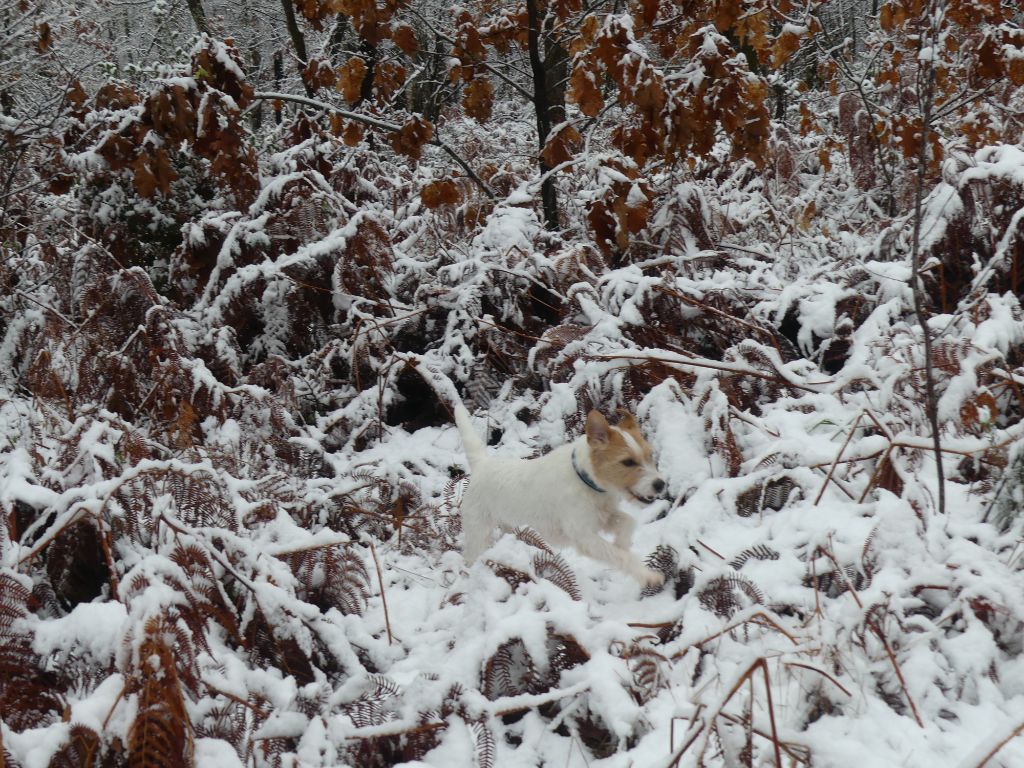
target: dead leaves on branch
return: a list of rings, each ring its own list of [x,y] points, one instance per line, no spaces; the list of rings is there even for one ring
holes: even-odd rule
[[[433,182],[425,186],[420,193],[421,200],[427,208],[434,209],[459,203],[462,199],[462,195],[457,185],[450,180],[445,179]]]
[[[888,63],[873,75],[878,95],[871,109],[873,139],[882,149],[895,144],[894,158],[912,166],[925,157],[929,176],[935,177],[945,156],[939,134],[961,136],[969,148],[978,149],[984,146],[1017,141],[1020,124],[1006,115],[1005,104],[1012,100],[1011,90],[1024,84],[1024,31],[1008,17],[1008,5],[990,0],[949,0],[940,16],[931,16],[926,0],[892,0],[881,7],[879,14],[879,31],[873,47]],[[931,91],[935,114],[942,114],[943,130],[925,129],[920,101],[925,87]],[[833,64],[826,72],[836,90],[843,70]],[[929,147],[922,147],[922,136],[928,133]]]
[[[401,129],[391,134],[390,141],[392,148],[398,153],[416,160],[420,158],[423,146],[433,138],[433,124],[418,116],[414,116],[411,121],[403,125]]]
[[[350,104],[358,101],[361,95],[364,81],[367,73],[367,68],[363,59],[359,57],[352,57],[338,70],[337,89]]]
[[[541,155],[548,167],[553,168],[572,159],[582,146],[582,137],[573,125],[566,123],[553,130],[549,136]]]
[[[479,77],[474,79],[466,86],[462,102],[466,114],[482,123],[487,122],[492,117],[494,89],[489,79]]]
[[[223,187],[243,203],[251,199],[258,185],[254,154],[240,123],[240,110],[252,102],[253,90],[241,77],[240,56],[230,45],[206,40],[207,46],[196,51],[191,62],[192,82],[165,82],[153,90],[143,99],[125,83],[107,83],[97,93],[93,103],[97,112],[111,112],[111,128],[95,151],[107,162],[108,172],[97,176],[98,183],[116,183],[126,171],[134,191],[142,198],[169,197],[179,174],[180,163],[193,163],[191,158],[179,160],[181,147],[188,145],[204,161]],[[130,120],[125,120],[123,113],[131,108],[137,110]]]
[[[713,28],[688,24],[675,36],[676,55],[687,64],[688,75],[668,77],[664,69],[642,53],[643,47],[634,30],[618,18],[609,18],[602,26],[593,15],[583,22],[581,35],[571,48],[575,55],[568,97],[589,117],[596,117],[605,105],[600,85],[607,76],[615,83],[618,103],[633,116],[614,133],[617,148],[641,166],[652,156],[686,157],[710,151],[720,125],[731,137],[734,157],[749,157],[760,164],[766,155],[769,135],[768,88],[762,79],[752,74],[732,43]],[[773,56],[781,63],[785,57],[782,47]],[[793,48],[794,38],[786,38],[783,48]]]
[[[651,200],[653,192],[647,183],[639,181],[636,169],[624,164],[609,164],[612,179],[603,192],[588,208],[587,220],[593,232],[596,244],[605,256],[624,251],[629,247],[630,235],[636,235],[647,226],[651,213]]]

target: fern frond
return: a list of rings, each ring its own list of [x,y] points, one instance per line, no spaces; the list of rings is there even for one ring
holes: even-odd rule
[[[495,768],[496,762],[496,745],[493,731],[484,719],[471,722],[470,728],[475,746],[476,763],[479,768]]]
[[[734,570],[740,570],[747,561],[751,559],[762,560],[778,560],[780,556],[779,552],[764,544],[759,544],[743,551],[732,560],[729,564]]]
[[[16,625],[29,615],[29,607],[34,602],[30,591],[10,573],[2,572],[0,576],[0,712],[5,723],[14,730],[24,730],[43,726],[55,721],[65,705],[60,692],[62,682],[55,673],[44,670],[41,660],[32,649],[32,638]]]
[[[516,638],[502,644],[485,662],[482,674],[481,690],[488,699],[493,700],[506,696],[541,692],[540,679],[535,663],[522,640]]]
[[[711,579],[698,593],[698,599],[702,606],[723,618],[727,618],[746,606],[744,598],[751,603],[764,604],[765,600],[762,592],[751,580],[739,574],[731,574]]]
[[[628,655],[628,660],[632,678],[631,690],[638,703],[644,705],[653,699],[664,688],[669,685],[663,667],[667,660],[664,656],[648,648],[632,648]]]
[[[129,765],[140,768],[191,768],[193,764],[193,732],[178,677],[174,649],[168,644],[166,634],[168,628],[160,618],[147,622],[145,637],[139,648],[139,665],[129,686],[138,694],[138,711],[129,729],[128,738]]]
[[[798,484],[788,476],[767,480],[746,490],[736,496],[736,513],[742,517],[748,517],[763,513],[766,510],[778,511],[785,507],[794,492],[802,490]]]
[[[529,545],[553,555],[553,551],[538,533],[531,528],[525,527],[517,527],[514,532],[517,539]]]
[[[649,585],[644,587],[641,594],[645,596],[652,596],[659,593],[665,589],[665,585],[669,584],[678,574],[679,556],[677,549],[665,544],[660,544],[645,560],[648,567],[664,575],[666,581],[661,585]]]
[[[93,729],[81,724],[73,723],[71,727],[66,741],[51,758],[47,768],[90,768],[98,763],[101,747],[100,735]]]
[[[284,556],[297,579],[297,595],[303,600],[317,606],[324,612],[333,607],[348,615],[361,615],[370,596],[370,575],[367,565],[351,546],[344,544],[333,544],[328,546],[304,550],[298,553]]]
[[[522,584],[533,582],[533,578],[527,573],[498,562],[491,560],[486,560],[485,563],[496,575],[504,579],[510,586],[513,592]]]
[[[540,553],[534,557],[533,562],[534,571],[538,576],[551,582],[564,591],[574,600],[578,601],[582,598],[575,575],[563,557],[548,550]]]

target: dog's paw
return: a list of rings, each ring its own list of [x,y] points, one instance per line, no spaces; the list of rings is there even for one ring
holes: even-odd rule
[[[665,574],[648,568],[643,568],[638,574],[638,578],[644,587],[659,587],[665,583]]]

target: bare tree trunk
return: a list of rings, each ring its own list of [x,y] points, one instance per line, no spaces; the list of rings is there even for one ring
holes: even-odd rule
[[[361,84],[359,97],[357,105],[368,102],[372,99],[373,87],[377,64],[379,58],[378,47],[362,38],[360,47],[361,51],[361,55],[365,62],[366,66],[366,71],[363,80]]]
[[[188,8],[198,31],[202,34],[209,34],[210,30],[201,0],[187,0]]]
[[[254,45],[251,51],[251,59],[252,73],[250,76],[250,82],[254,77],[258,77],[259,72],[262,61],[261,53],[258,47]],[[263,105],[261,101],[251,113],[251,127],[254,132],[258,132],[262,126],[263,120]]]
[[[275,90],[279,92],[282,90],[282,81],[284,76],[283,55],[280,49],[273,53],[273,71],[275,86]],[[275,124],[280,126],[283,120],[280,102],[276,102],[273,108],[275,119]]]
[[[281,0],[285,18],[286,27],[288,32],[301,68],[304,69],[308,63],[308,58],[304,36],[298,25],[295,15],[292,0]],[[303,81],[307,95],[311,98],[314,95],[309,85]]]
[[[528,32],[528,49],[533,81],[533,101],[536,118],[539,150],[544,150],[552,125],[551,83],[548,82],[548,72],[540,54],[542,29],[537,0],[526,0],[529,27]],[[549,175],[550,168],[542,157],[539,157],[539,171],[544,179],[541,187],[542,209],[546,227],[551,230],[557,229],[559,224],[557,192],[553,176]]]

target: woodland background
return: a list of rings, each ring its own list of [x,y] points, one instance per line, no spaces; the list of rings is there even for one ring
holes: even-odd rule
[[[0,766],[596,765],[615,766],[1001,766],[1024,765],[1024,614],[1020,510],[1024,507],[1024,28],[1016,0],[536,0],[451,4],[425,0],[5,0],[0,18]],[[668,582],[649,593],[571,552],[555,553],[530,530],[505,537],[468,572],[458,553],[458,504],[466,467],[446,407],[412,367],[422,362],[453,380],[501,450],[530,456],[577,435],[590,407],[635,409],[654,447],[672,498],[638,510],[638,546]]]

